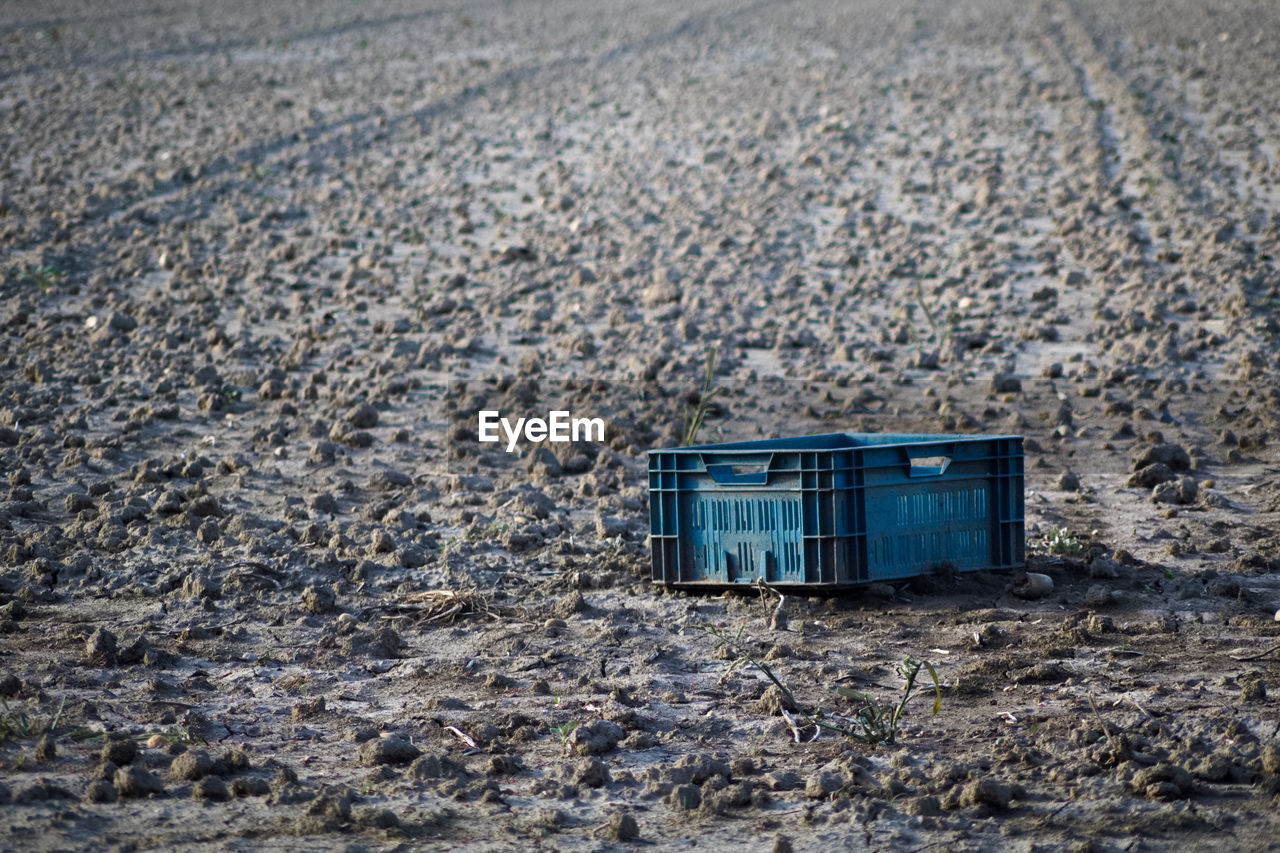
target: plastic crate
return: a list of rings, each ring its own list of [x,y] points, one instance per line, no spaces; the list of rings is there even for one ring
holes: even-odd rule
[[[948,563],[961,571],[1019,567],[1025,563],[1023,450],[1021,436],[833,434],[649,451],[650,518],[653,580],[671,585],[718,586],[754,583],[757,578],[782,586],[837,587],[928,574]]]

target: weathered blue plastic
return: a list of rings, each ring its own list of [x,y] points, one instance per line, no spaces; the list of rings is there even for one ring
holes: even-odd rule
[[[836,587],[929,574],[946,562],[961,571],[1019,567],[1025,564],[1023,451],[1021,436],[833,434],[651,451],[648,456],[653,580],[673,586],[718,586],[754,583],[757,578],[781,586]]]

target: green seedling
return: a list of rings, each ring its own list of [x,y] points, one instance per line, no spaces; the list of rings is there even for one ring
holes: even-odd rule
[[[1034,549],[1057,555],[1071,557],[1083,557],[1087,551],[1087,545],[1080,537],[1073,535],[1064,527],[1055,527],[1038,540],[1032,543]]]
[[[571,720],[561,724],[550,728],[551,732],[557,736],[563,749],[567,750],[569,743],[569,739],[572,733],[579,725],[578,720]]]
[[[30,267],[23,273],[22,278],[32,283],[42,291],[46,292],[63,282],[67,278],[66,273],[50,265],[43,265],[38,267]]]
[[[64,694],[55,713],[47,720],[39,715],[30,715],[24,710],[11,708],[6,700],[0,698],[0,743],[13,739],[32,739],[54,732],[62,716],[66,701]]]
[[[832,731],[854,742],[875,745],[894,745],[897,741],[901,721],[907,705],[915,695],[918,678],[921,672],[927,672],[932,680],[935,697],[930,716],[940,713],[942,697],[940,682],[933,664],[907,657],[898,664],[898,673],[905,683],[897,703],[884,704],[867,692],[845,687],[836,688],[836,694],[856,701],[852,715],[830,716],[819,707],[806,708],[799,703],[792,692],[767,663],[752,654],[742,639],[745,625],[733,636],[717,625],[700,625],[699,628],[716,640],[716,650],[725,649],[734,659],[724,677],[728,676],[740,666],[749,663],[766,676],[778,689],[789,706],[798,710],[786,716],[799,741],[799,730],[794,721],[798,720],[803,726]]]
[[[710,410],[713,399],[724,392],[722,388],[713,384],[715,371],[718,359],[718,346],[713,345],[708,352],[704,368],[702,385],[695,404],[686,408],[684,416],[681,446],[690,446],[694,445]]]
[[[205,740],[196,735],[186,726],[176,724],[170,726],[158,734],[171,744],[176,743],[188,746],[199,744],[208,744]]]
[[[936,715],[941,709],[941,691],[938,676],[931,663],[907,657],[898,664],[897,671],[904,684],[897,704],[882,704],[869,693],[842,686],[836,689],[837,695],[854,700],[855,706],[850,730],[843,733],[847,737],[860,743],[894,745],[897,740],[900,723],[907,704],[915,694],[916,682],[921,671],[927,671],[931,677],[935,693],[935,699],[930,716]]]

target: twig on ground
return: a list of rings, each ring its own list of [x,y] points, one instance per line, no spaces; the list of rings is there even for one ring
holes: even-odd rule
[[[1280,650],[1280,644],[1276,644],[1261,652],[1251,655],[1237,657],[1233,656],[1232,660],[1243,662],[1248,661],[1257,660],[1270,655]]]

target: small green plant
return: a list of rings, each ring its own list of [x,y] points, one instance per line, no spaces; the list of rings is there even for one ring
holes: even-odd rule
[[[869,693],[842,686],[835,689],[838,695],[855,700],[856,704],[852,720],[853,728],[843,733],[846,737],[862,743],[892,745],[896,743],[901,719],[908,703],[915,694],[916,682],[921,671],[928,672],[933,683],[935,695],[931,716],[935,715],[941,710],[941,691],[937,673],[931,663],[907,657],[900,661],[897,668],[898,675],[903,681],[903,688],[896,704],[882,704]]]
[[[63,282],[66,278],[66,273],[50,265],[43,265],[38,267],[30,267],[23,273],[22,278],[32,283],[42,291],[46,292]]]
[[[189,746],[197,744],[207,744],[207,741],[197,735],[186,726],[178,724],[174,724],[160,732],[159,735],[171,744],[175,743]]]
[[[704,367],[702,385],[691,405],[687,406],[684,415],[681,446],[691,446],[695,444],[709,412],[714,398],[724,392],[721,387],[713,385],[718,356],[718,346],[714,345],[708,351]]]
[[[1079,537],[1072,534],[1064,527],[1054,527],[1039,539],[1032,543],[1034,549],[1057,555],[1071,557],[1082,557],[1087,551],[1087,544]]]
[[[25,710],[12,708],[5,699],[0,699],[0,743],[13,739],[32,739],[53,732],[61,719],[67,698],[64,695],[55,713],[46,719],[39,715],[29,715]]]
[[[930,662],[907,657],[898,664],[898,673],[904,683],[898,702],[883,704],[868,692],[845,687],[836,688],[837,695],[854,700],[855,704],[852,714],[841,717],[826,714],[821,708],[803,708],[792,692],[767,663],[751,654],[742,640],[745,624],[733,637],[717,625],[697,626],[716,640],[716,650],[725,649],[734,657],[726,676],[743,664],[750,663],[766,676],[780,692],[787,706],[796,709],[794,715],[783,711],[799,741],[799,729],[794,722],[797,718],[804,726],[833,731],[854,742],[876,745],[894,745],[897,741],[901,721],[907,705],[915,695],[920,672],[927,672],[932,680],[935,697],[930,716],[940,712],[942,697],[940,683],[935,669]]]
[[[938,335],[939,327],[936,321],[933,313],[930,309],[921,281],[917,278],[913,283],[916,297],[916,303],[920,308],[930,328],[930,340],[934,339]]]
[[[567,750],[569,743],[569,739],[572,733],[579,725],[578,720],[571,720],[559,725],[550,727],[551,732],[559,738],[562,748]]]

